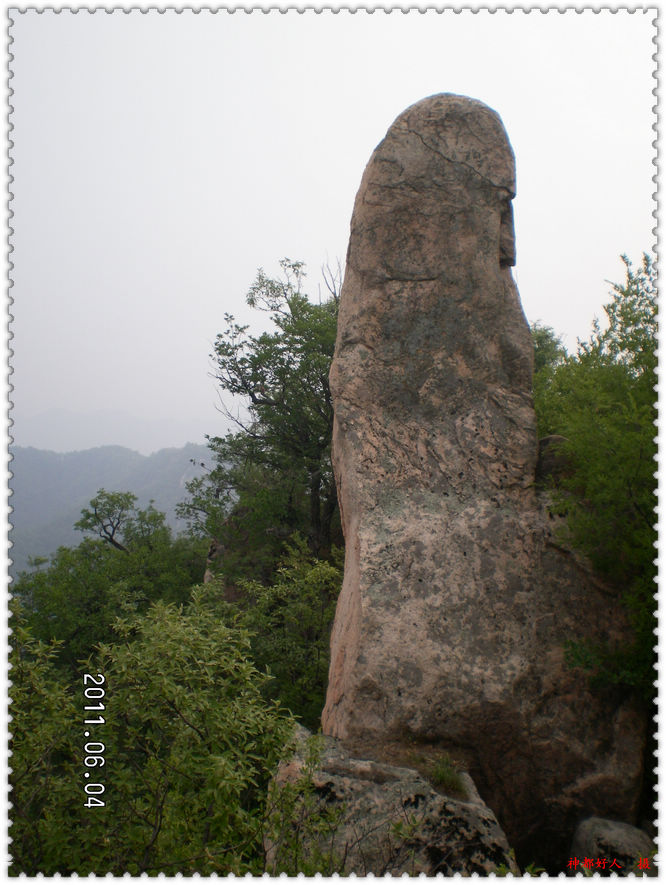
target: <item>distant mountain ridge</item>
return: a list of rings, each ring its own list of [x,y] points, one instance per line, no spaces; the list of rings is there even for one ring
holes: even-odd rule
[[[74,452],[61,453],[28,447],[10,446],[11,491],[10,538],[13,544],[9,554],[13,562],[9,572],[14,575],[27,568],[29,557],[50,555],[60,546],[75,546],[84,538],[72,525],[80,518],[81,511],[101,487],[109,491],[129,491],[137,496],[139,506],[146,507],[152,498],[156,508],[166,513],[168,522],[176,531],[185,527],[175,517],[175,506],[186,497],[186,483],[203,472],[201,462],[210,464],[210,452],[206,446],[190,443],[180,448],[164,448],[148,456],[121,446],[108,445]]]
[[[17,446],[65,453],[109,446],[126,448],[148,455],[168,447],[181,447],[189,440],[204,445],[205,433],[210,432],[214,435],[224,435],[225,429],[205,414],[201,416],[158,418],[112,409],[100,409],[89,412],[81,412],[71,409],[52,408],[38,414],[29,415],[21,411],[20,404],[12,409],[10,435]]]

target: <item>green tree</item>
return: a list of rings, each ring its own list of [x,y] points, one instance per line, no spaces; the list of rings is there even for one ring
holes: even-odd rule
[[[537,421],[537,429],[540,437],[546,436],[551,432],[548,428],[547,418],[544,413],[549,387],[552,382],[555,369],[567,359],[567,353],[560,336],[556,335],[552,327],[545,326],[537,322],[530,325],[534,350],[534,363],[533,390]]]
[[[312,559],[306,544],[298,535],[287,544],[284,557],[272,582],[267,586],[255,581],[241,581],[242,602],[239,608],[241,621],[251,633],[253,658],[259,668],[270,672],[273,678],[266,686],[269,696],[277,699],[299,717],[309,729],[318,729],[324,704],[328,677],[330,633],[337,600],[342,582],[342,557],[340,551],[335,551],[333,562]]]
[[[337,495],[330,457],[333,414],[328,375],[336,338],[338,300],[336,279],[326,277],[331,297],[313,304],[301,290],[305,274],[302,263],[284,260],[280,263],[285,275],[283,280],[269,279],[261,269],[246,298],[249,305],[268,314],[276,331],[254,335],[226,314],[227,330],[217,336],[214,350],[215,376],[230,400],[223,400],[223,411],[238,429],[224,438],[212,438],[209,444],[216,464],[208,475],[190,485],[190,499],[179,509],[194,531],[215,539],[225,553],[227,574],[235,568],[228,560],[242,539],[246,560],[235,563],[237,575],[250,574],[269,576],[285,539],[298,529],[307,537],[313,555],[326,555],[340,527],[336,525]]]
[[[626,282],[612,285],[611,301],[604,307],[609,325],[604,330],[596,320],[590,340],[578,344],[577,354],[556,361],[535,386],[535,401],[541,432],[561,434],[568,441],[562,445],[573,468],[571,477],[563,480],[557,508],[566,514],[571,543],[588,555],[596,570],[615,588],[627,607],[635,633],[635,643],[615,656],[603,649],[576,648],[574,658],[612,681],[636,687],[648,698],[653,696],[654,665],[655,521],[656,489],[655,477],[656,361],[657,306],[654,267],[646,254],[638,271],[625,256]]]
[[[136,841],[135,860],[123,867],[131,872],[246,872],[261,858],[262,815],[268,781],[283,749],[291,722],[278,706],[264,701],[261,690],[268,677],[258,671],[250,659],[250,639],[245,631],[222,624],[205,598],[206,590],[194,590],[191,604],[185,610],[156,603],[145,618],[120,625],[121,634],[132,642],[100,649],[99,665],[113,687],[107,717],[115,723],[109,742],[109,753],[118,769],[109,798],[124,817]]]
[[[534,372],[535,376],[542,372],[550,372],[566,358],[566,352],[561,339],[550,326],[545,326],[538,321],[530,325],[534,350]]]
[[[13,652],[12,723],[13,847],[13,873],[112,874],[193,874],[263,872],[264,860],[262,837],[268,783],[293,728],[293,720],[276,704],[265,700],[262,692],[268,677],[257,670],[249,657],[250,641],[245,630],[223,624],[206,598],[207,590],[198,588],[187,608],[156,602],[145,615],[119,620],[117,644],[103,645],[85,669],[99,681],[103,677],[102,712],[84,713],[83,684],[77,705],[52,666],[53,650],[33,640],[20,626]],[[104,721],[88,726],[90,744],[84,736],[84,718],[101,716]],[[100,784],[104,789],[91,791],[98,801],[89,803],[85,785]]]
[[[67,811],[79,797],[75,795],[80,768],[76,763],[76,746],[73,726],[78,712],[64,678],[54,665],[59,643],[43,643],[32,636],[20,609],[15,599],[12,603],[10,667],[10,765],[11,807],[10,820],[11,853],[13,860],[12,873],[23,872],[31,876],[47,869],[67,826]]]
[[[83,509],[81,518],[75,523],[75,527],[81,531],[95,534],[118,550],[127,553],[128,549],[122,542],[122,537],[126,523],[136,511],[136,496],[129,492],[108,492],[102,488],[91,501],[89,507]]]
[[[199,540],[183,538],[173,539],[164,515],[150,506],[143,510],[135,508],[136,497],[128,493],[108,493],[101,489],[76,525],[83,531],[101,538],[85,538],[77,548],[60,548],[51,558],[46,568],[21,574],[12,588],[14,596],[20,601],[27,623],[36,639],[46,642],[56,639],[61,643],[57,659],[61,665],[76,673],[78,660],[87,658],[96,644],[110,641],[113,635],[112,626],[118,615],[144,611],[153,600],[181,602],[188,601],[191,586],[202,579],[205,561],[205,544]]]

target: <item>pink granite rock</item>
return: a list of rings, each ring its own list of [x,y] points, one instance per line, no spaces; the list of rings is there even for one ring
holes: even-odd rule
[[[456,95],[437,95],[415,104],[398,117],[368,163],[355,203],[340,310],[338,336],[330,378],[335,410],[334,462],[346,543],[345,576],[332,634],[329,685],[323,720],[324,732],[380,753],[382,741],[410,736],[448,746],[465,755],[483,797],[497,815],[513,846],[541,844],[545,837],[566,851],[577,819],[591,813],[630,820],[635,813],[641,781],[644,722],[631,702],[590,694],[583,677],[564,666],[563,643],[584,636],[620,640],[627,630],[615,600],[578,559],[555,540],[549,515],[535,489],[537,444],[532,396],[532,343],[511,270],[515,257],[511,200],[515,192],[513,153],[498,115],[480,102]]]

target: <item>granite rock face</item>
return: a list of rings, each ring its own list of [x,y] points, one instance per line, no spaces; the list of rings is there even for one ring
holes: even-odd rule
[[[480,102],[454,95],[438,95],[415,104],[398,117],[368,163],[355,203],[340,310],[337,344],[330,377],[335,413],[333,455],[346,543],[345,575],[332,634],[328,693],[322,721],[324,732],[380,753],[382,740],[413,736],[463,753],[484,798],[495,811],[512,845],[550,845],[558,857],[568,850],[576,820],[588,813],[630,819],[636,809],[642,773],[643,721],[631,704],[590,695],[582,678],[565,667],[563,643],[580,637],[619,639],[627,632],[613,599],[577,558],[558,544],[534,484],[538,450],[531,392],[533,350],[511,270],[515,257],[511,200],[515,192],[514,157],[499,116]]]
[[[469,774],[460,773],[464,795],[445,795],[435,790],[416,770],[350,757],[339,741],[328,737],[321,743],[316,767],[310,773],[312,787],[317,798],[316,810],[339,815],[332,826],[309,836],[300,833],[299,845],[306,863],[309,856],[332,856],[333,868],[323,872],[345,875],[419,875],[490,874],[502,865],[519,875],[506,838],[494,815],[481,799]],[[308,769],[307,731],[300,727],[294,756],[281,764],[275,779],[277,786],[297,785]],[[274,873],[280,869],[280,848],[277,842],[267,842],[267,869]]]

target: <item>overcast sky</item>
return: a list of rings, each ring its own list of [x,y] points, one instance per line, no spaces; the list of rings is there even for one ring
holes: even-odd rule
[[[209,356],[225,312],[255,323],[243,300],[259,266],[275,274],[282,256],[307,262],[309,292],[316,297],[322,263],[344,259],[354,198],[370,154],[400,111],[429,94],[451,91],[480,99],[500,113],[516,155],[518,192],[514,205],[518,257],[514,271],[526,316],[552,326],[572,348],[608,299],[608,280],[622,281],[621,252],[636,261],[653,246],[654,11],[646,12],[446,12],[233,13],[17,12],[12,16],[13,194],[14,399],[17,443],[64,450],[117,442],[145,452],[224,432]]]

